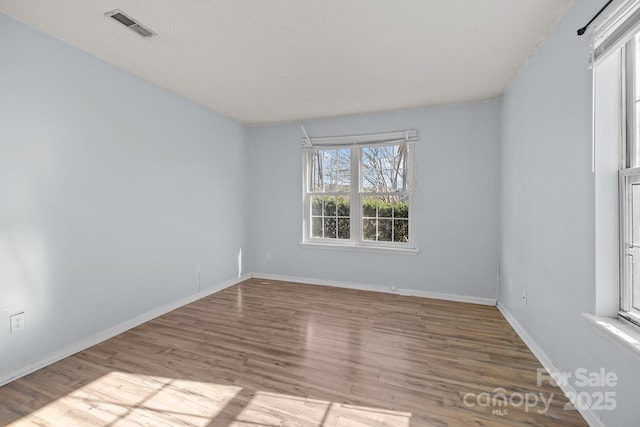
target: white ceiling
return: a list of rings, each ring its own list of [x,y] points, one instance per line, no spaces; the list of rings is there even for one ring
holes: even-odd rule
[[[0,0],[0,11],[94,55],[242,123],[252,125],[491,99],[502,94],[519,70],[570,7],[573,0],[158,0]],[[145,39],[103,14],[117,7],[156,32],[157,36]]]

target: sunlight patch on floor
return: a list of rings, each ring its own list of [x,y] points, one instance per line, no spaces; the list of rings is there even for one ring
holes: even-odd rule
[[[41,408],[13,424],[20,427],[43,421],[45,425],[65,427],[75,426],[170,425],[207,426],[239,391],[241,387],[118,372],[112,372],[96,380]]]
[[[273,393],[257,392],[253,398],[230,425],[236,427],[252,425],[268,426],[299,425],[324,427],[369,426],[381,426],[410,427],[411,413],[348,405],[313,399],[303,398]]]
[[[137,426],[142,425],[165,426],[179,425],[186,426],[284,426],[291,425],[325,427],[391,426],[396,427],[410,427],[411,413],[342,404],[321,400],[260,391],[250,392],[242,387],[119,372],[112,372],[46,405],[12,424],[16,426],[44,425],[57,427],[88,426]]]

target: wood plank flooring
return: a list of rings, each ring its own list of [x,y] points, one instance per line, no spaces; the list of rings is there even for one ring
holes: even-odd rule
[[[548,384],[536,385],[536,370],[542,367],[495,307],[318,286],[252,279],[169,313],[0,388],[0,425],[31,426],[364,426],[586,426],[578,411],[563,409],[567,401],[560,390]],[[547,412],[542,402],[526,409],[518,397],[552,399]],[[502,406],[501,393],[512,402]]]

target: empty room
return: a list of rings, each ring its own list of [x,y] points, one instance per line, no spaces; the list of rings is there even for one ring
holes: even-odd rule
[[[586,426],[635,427],[640,425],[640,268],[640,165],[640,0],[64,0],[0,0],[0,426],[391,426]]]

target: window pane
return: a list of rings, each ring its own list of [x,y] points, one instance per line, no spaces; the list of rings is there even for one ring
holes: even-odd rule
[[[379,217],[393,217],[393,205],[391,201],[385,200],[383,200],[388,198],[384,197],[382,198],[378,198],[377,202],[378,214]]]
[[[632,296],[631,305],[635,308],[640,310],[640,184],[631,184],[631,235],[632,241],[630,242],[632,246],[631,251],[632,256],[631,259],[631,290]]]
[[[632,241],[634,245],[640,245],[640,184],[633,183],[635,184],[631,184],[631,201],[632,199],[631,207],[632,237],[631,235]]]
[[[336,207],[336,198],[334,197],[327,197],[325,198],[324,199],[324,215],[327,216],[335,217],[337,212]]]
[[[407,196],[402,197],[398,197],[394,205],[394,218],[404,218],[409,219],[409,201]]]
[[[313,217],[312,220],[312,231],[311,236],[316,238],[320,238],[323,237],[322,232],[322,218],[320,217]]]
[[[311,196],[311,237],[318,238],[328,238],[332,239],[337,238],[346,239],[350,239],[350,224],[349,220],[350,210],[350,201],[349,197],[343,196]]]
[[[628,135],[627,136],[627,167],[633,168],[640,166],[640,109],[638,103],[640,99],[640,45],[638,35],[636,35],[633,40],[629,42],[633,47],[632,55],[633,61],[633,71],[630,75],[627,84],[633,85],[633,93],[629,95],[632,99],[627,99],[627,107],[629,110],[628,116],[631,121]]]
[[[634,85],[635,92],[634,95],[634,100],[640,100],[640,85],[637,84],[640,80],[640,68],[636,65],[634,68],[634,80],[636,84]],[[635,53],[635,65],[640,61],[640,33],[634,37]]]
[[[628,256],[625,256],[626,270],[624,293],[622,292],[622,303],[623,309],[640,310],[640,184],[637,176],[629,177],[632,182],[628,183],[629,187],[625,188],[625,192],[628,192],[630,204],[626,207],[629,217],[630,228],[622,238],[628,247]],[[628,74],[627,84],[633,85],[633,92],[626,101],[626,105],[629,110],[627,118],[632,122],[627,124],[629,129],[626,151],[628,156],[626,168],[640,167],[640,48],[639,37],[637,34],[627,47],[633,49],[631,57],[634,62],[626,64],[633,67],[633,72]],[[627,200],[621,202],[626,204]]]
[[[323,204],[323,197],[312,196],[311,199],[311,211],[313,216],[322,216]]]
[[[338,221],[338,238],[345,239],[349,239],[350,237],[350,219],[348,218],[340,218],[339,216]]]
[[[640,165],[640,149],[639,145],[640,139],[640,106],[637,101],[632,104],[628,105],[635,110],[633,111],[632,128],[632,133],[631,137],[628,142],[630,146],[629,148],[628,155],[629,156],[628,163],[630,168],[639,167]]]
[[[632,268],[633,286],[631,290],[632,294],[632,299],[631,303],[632,307],[636,310],[640,310],[640,279],[639,281],[640,273],[640,256],[640,251],[635,250],[635,255],[632,259]]]
[[[363,148],[361,153],[362,157],[362,180],[361,184],[364,191],[371,192],[386,192],[405,191],[407,187],[407,144],[400,144],[402,145],[380,146]]]
[[[366,197],[362,200],[364,200],[363,205],[363,217],[376,217],[377,215],[377,204],[375,198]]]
[[[340,217],[349,217],[350,215],[350,203],[348,198],[346,197],[340,197],[342,198],[337,198],[338,203],[337,204],[337,216]]]
[[[406,243],[409,241],[409,205],[407,196],[364,196],[362,210],[363,218],[363,240],[399,242]]]
[[[324,218],[324,237],[327,238],[336,238],[336,218]]]
[[[393,236],[392,219],[378,219],[378,241],[393,241]]]
[[[394,241],[401,242],[405,243],[409,241],[409,224],[408,220],[394,220]]]
[[[310,190],[316,192],[327,192],[350,191],[351,171],[350,156],[351,150],[347,148],[341,149],[314,150],[311,152],[312,160],[311,177]]]
[[[375,219],[364,219],[363,222],[363,239],[366,240],[376,241],[377,239],[377,234],[376,223],[377,223]]]

